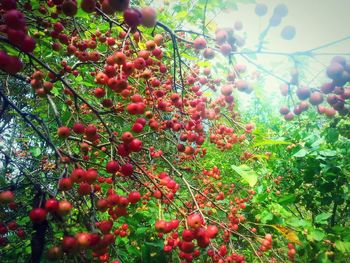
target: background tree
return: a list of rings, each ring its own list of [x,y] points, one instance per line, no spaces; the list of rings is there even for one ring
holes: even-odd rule
[[[256,51],[244,50],[244,39],[235,33],[242,27],[212,29],[207,17],[214,17],[236,1],[208,1],[167,3],[163,6],[146,4],[140,1],[116,0],[80,0],[25,1],[1,0],[0,53],[1,143],[0,238],[2,262],[44,262],[48,261],[71,262],[276,262],[297,261],[341,262],[350,250],[348,217],[349,213],[349,121],[348,117],[350,65],[344,56],[335,56],[325,71],[330,81],[317,88],[303,86],[300,81],[302,68],[292,72],[290,80],[286,80],[255,62],[251,55],[264,53],[264,35],[289,13],[285,5],[277,5]],[[288,101],[279,111],[287,122],[281,121],[261,95],[262,80],[247,71],[245,66],[237,61],[236,56],[241,56],[263,73],[273,76],[282,82],[281,91]],[[240,113],[239,93],[250,94],[253,106]],[[295,33],[294,27],[283,28],[282,37],[292,39]],[[258,4],[255,11],[258,16],[266,14],[264,5]],[[305,51],[304,55],[313,56],[315,51]]]

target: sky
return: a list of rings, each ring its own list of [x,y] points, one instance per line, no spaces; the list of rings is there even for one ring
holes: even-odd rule
[[[288,14],[282,21],[281,26],[272,29],[269,34],[270,41],[269,46],[272,50],[285,51],[293,51],[309,49],[340,38],[350,35],[350,15],[349,17],[350,4],[349,0],[266,0],[257,2],[268,5],[268,13],[264,17],[260,18],[254,14],[255,4],[238,4],[238,11],[233,11],[233,15],[229,14],[219,16],[216,22],[223,25],[225,24],[228,26],[236,20],[241,20],[249,33],[249,37],[252,41],[257,39],[258,34],[254,36],[252,33],[259,32],[266,26],[275,6],[281,3],[285,4],[289,10]],[[280,34],[281,28],[285,25],[292,25],[296,27],[296,37],[291,41],[287,41],[280,38]],[[350,41],[345,45],[329,48],[327,51],[335,50],[340,51],[349,52],[349,48]]]
[[[270,29],[265,39],[268,42],[263,46],[263,50],[267,51],[286,52],[294,52],[312,49],[339,39],[348,38],[340,43],[317,51],[319,53],[339,53],[350,54],[350,18],[349,14],[350,6],[350,0],[262,0],[256,2],[268,5],[268,11],[266,15],[262,17],[257,16],[254,10],[256,4],[238,4],[237,9],[231,12],[220,13],[214,20],[218,27],[232,27],[236,21],[241,21],[243,25],[243,30],[237,33],[242,35],[246,34],[246,43],[245,47],[250,49],[255,50],[259,41],[259,35],[266,27],[276,5],[282,3],[288,7],[288,13],[279,26]],[[327,80],[324,71],[330,60],[334,56],[317,56],[313,59],[307,59],[306,62],[308,66],[304,72],[304,84],[308,84],[316,87]],[[278,75],[289,79],[289,72],[295,66],[287,57],[272,55],[257,55],[256,62],[260,65],[269,70],[271,70]],[[291,40],[286,40],[281,37],[281,32],[283,27],[289,25],[294,26],[296,30],[296,36]],[[266,82],[265,89],[272,94],[277,91],[281,82],[272,77],[267,77]],[[252,70],[256,69],[254,66],[250,65]],[[244,63],[245,61],[239,60]]]

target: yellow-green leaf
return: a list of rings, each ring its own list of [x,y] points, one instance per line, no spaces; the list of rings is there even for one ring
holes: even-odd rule
[[[231,168],[242,177],[243,181],[249,184],[249,186],[253,187],[257,182],[258,177],[257,176],[257,175],[249,166],[245,165],[235,166],[237,165],[231,165]]]

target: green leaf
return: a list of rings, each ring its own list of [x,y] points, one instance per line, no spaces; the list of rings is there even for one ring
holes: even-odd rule
[[[242,165],[238,166],[234,165],[231,165],[231,168],[242,177],[243,181],[247,183],[252,187],[257,183],[258,176],[257,175],[251,168],[246,165]]]
[[[315,230],[311,230],[309,234],[307,236],[308,240],[313,241],[320,241],[325,237],[325,233],[322,230],[318,229],[313,229]]]
[[[315,218],[315,223],[323,224],[327,224],[327,221],[326,220],[332,216],[332,213],[322,213],[318,215]]]
[[[164,245],[163,242],[157,241],[153,242],[145,242],[145,244],[151,246],[161,248],[163,248]]]
[[[51,91],[53,95],[54,94],[56,96],[58,96],[60,93],[59,89],[58,89],[55,85]]]
[[[332,157],[337,155],[337,152],[333,150],[325,149],[327,150],[323,150],[319,152],[320,155],[328,157]]]
[[[139,253],[138,249],[136,247],[132,246],[127,246],[127,251],[131,256],[133,254],[134,255]]]
[[[350,243],[350,232],[347,230],[350,230],[346,227],[342,227],[338,225],[337,225],[333,227],[332,228],[332,232],[337,235],[338,235],[345,241],[349,241]]]
[[[282,206],[281,205],[276,203],[273,203],[268,206],[270,212],[279,217],[281,217],[288,218],[292,216],[292,213],[287,210]]]
[[[303,149],[300,150],[292,156],[295,156],[293,157],[300,158],[304,157],[310,152],[308,151],[307,150],[303,148]]]
[[[182,57],[192,61],[196,61],[198,59],[195,57],[191,56],[186,53],[184,53],[183,52]]]
[[[211,63],[208,61],[199,61],[197,64],[198,66],[203,67],[211,67]]]
[[[262,193],[254,196],[253,201],[258,203],[264,201],[265,199],[266,201],[269,194],[265,192],[266,193]]]
[[[95,85],[93,83],[85,81],[81,82],[85,85],[83,86],[90,87],[94,87]]]
[[[271,220],[273,219],[273,214],[272,214],[266,210],[262,212],[260,216],[260,220],[262,223],[266,223]]]
[[[289,219],[286,221],[286,225],[287,224],[293,227],[304,227],[308,225],[308,222],[302,219],[298,219],[298,218],[293,217]]]
[[[349,253],[350,251],[350,242],[343,242],[339,240],[335,242],[335,247],[340,251],[344,253]]]
[[[145,233],[149,230],[149,227],[138,227],[135,232],[136,235],[141,235]]]
[[[294,202],[296,198],[294,194],[287,194],[289,195],[285,195],[279,198],[278,199],[278,203],[283,205],[287,204],[294,203]]]
[[[315,149],[319,147],[324,141],[323,138],[321,138],[317,140],[312,143],[311,148]]]
[[[188,15],[188,11],[187,10],[185,11],[186,10],[179,12],[175,15],[175,19],[179,19],[180,20],[184,18]]]
[[[331,143],[335,143],[338,139],[339,135],[339,131],[337,129],[333,128],[329,128],[327,131],[327,133],[325,137],[327,142],[333,144]]]
[[[329,259],[326,253],[322,252],[324,253],[320,253],[317,257],[316,262],[323,263],[330,263],[334,262],[330,260]]]
[[[289,142],[278,140],[263,140],[265,141],[258,142],[253,145],[253,147],[255,147],[267,145],[287,145],[291,143]]]
[[[41,152],[41,149],[38,147],[34,147],[36,148],[31,148],[30,151],[34,157],[36,157],[40,156]]]

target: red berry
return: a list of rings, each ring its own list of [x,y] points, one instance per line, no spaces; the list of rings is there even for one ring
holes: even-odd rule
[[[130,203],[132,204],[136,204],[141,198],[141,194],[138,192],[130,192],[128,198]]]
[[[25,32],[21,30],[17,30],[9,28],[7,28],[7,35],[8,39],[11,43],[16,45],[19,46],[21,45],[23,40],[26,36]]]
[[[128,145],[128,148],[133,152],[138,152],[142,150],[142,145],[143,145],[141,140],[137,139],[133,139]]]
[[[133,134],[129,132],[125,132],[123,133],[121,138],[123,142],[127,144],[131,143],[134,139],[133,135],[131,135]]]
[[[0,192],[0,203],[8,203],[13,202],[14,198],[14,195],[12,191],[7,190],[7,191]]]
[[[92,137],[95,136],[97,132],[97,128],[92,124],[90,124],[86,127],[85,132],[85,133],[88,137]]]
[[[138,9],[134,8],[129,8],[125,10],[123,15],[124,19],[124,22],[130,27],[134,28],[141,24],[142,15],[140,11]]]
[[[42,222],[46,219],[46,215],[47,213],[45,209],[39,208],[34,208],[29,214],[30,220],[35,223],[38,223]]]
[[[132,131],[136,133],[140,133],[143,129],[144,126],[140,123],[136,122],[137,123],[134,123],[132,127]]]
[[[135,122],[135,123],[139,123],[143,126],[145,126],[147,122],[144,118],[137,118]]]
[[[83,182],[81,183],[80,183],[77,191],[79,195],[83,196],[85,195],[89,195],[91,192],[92,191],[91,186],[89,183]]]
[[[70,178],[71,178],[73,182],[79,183],[80,182],[84,179],[86,175],[86,171],[80,168],[76,168],[76,169],[72,171]]]
[[[65,236],[62,241],[61,246],[63,251],[66,252],[70,252],[76,249],[77,247],[77,241],[74,237],[70,236]]]
[[[17,9],[16,8],[16,0],[2,0],[1,3],[2,8],[5,10]]]
[[[65,216],[65,215],[69,214],[69,213],[73,207],[71,203],[68,201],[64,200],[59,202],[59,206],[57,211],[61,216]]]
[[[81,3],[81,9],[86,12],[89,13],[90,13],[94,12],[96,7],[96,3],[95,0],[82,0]]]
[[[194,239],[194,235],[192,231],[188,229],[185,229],[182,234],[182,238],[184,241],[188,241],[188,242],[193,240]]]
[[[65,15],[71,17],[76,15],[78,10],[76,2],[72,0],[64,0],[62,4],[62,10]]]
[[[83,134],[85,132],[85,128],[84,124],[80,123],[74,123],[73,127],[72,128],[75,133],[79,134]]]
[[[195,228],[195,229],[200,227],[202,225],[203,221],[202,216],[199,214],[192,214],[187,217],[187,222],[190,227]]]
[[[17,57],[13,56],[10,56],[5,53],[0,51],[0,68],[6,72],[13,75],[17,73],[22,69],[23,65],[22,61]]]
[[[18,229],[16,233],[18,237],[22,238],[23,240],[25,237],[25,231],[22,229]]]
[[[58,128],[57,132],[59,137],[61,138],[65,138],[69,137],[70,133],[70,129],[69,128],[65,126],[62,126]]]
[[[15,230],[19,227],[18,226],[17,222],[13,221],[11,222],[9,222],[8,225],[8,229],[11,230]]]
[[[145,7],[141,9],[141,17],[142,15],[141,21],[142,25],[146,27],[154,27],[156,23],[156,12],[154,8],[150,7]]]
[[[49,212],[56,212],[58,208],[59,204],[59,202],[55,199],[48,199],[47,201],[46,199],[45,205],[45,209]]]
[[[59,190],[63,191],[67,191],[72,189],[73,185],[73,182],[71,178],[61,178],[59,182]]]
[[[206,230],[206,235],[210,238],[214,238],[218,232],[218,228],[214,225],[209,225]]]
[[[129,0],[109,0],[108,2],[112,9],[117,10],[115,11],[121,12],[128,8],[129,6]]]
[[[86,172],[84,177],[83,180],[84,181],[90,184],[94,183],[97,179],[98,178],[98,174],[96,170],[91,168],[89,168]]]
[[[106,93],[104,88],[98,87],[100,88],[96,88],[94,91],[94,94],[97,98],[101,98],[105,96]]]
[[[184,241],[185,242],[182,242],[180,246],[180,250],[186,253],[192,253],[194,250],[194,244],[192,242],[188,242]]]
[[[104,220],[106,221],[97,222],[96,224],[97,228],[99,228],[102,233],[105,234],[109,233],[112,228],[113,224],[113,222],[109,220]]]
[[[202,37],[198,37],[194,40],[193,44],[195,49],[200,50],[206,48],[206,44],[207,44],[206,40]]]
[[[121,169],[121,173],[125,176],[131,176],[133,172],[133,165],[129,163],[125,163],[127,164],[122,165],[120,171]]]
[[[6,25],[11,28],[19,30],[23,29],[25,26],[25,19],[23,14],[19,11],[15,9],[14,9],[7,11],[3,16],[3,20]]]
[[[117,172],[118,170],[119,172],[120,167],[119,163],[116,161],[111,161],[106,164],[106,168],[107,172],[113,174]]]
[[[155,224],[155,228],[157,232],[162,233],[166,232],[165,231],[166,226],[166,222],[163,220],[158,220]]]
[[[28,36],[24,36],[26,37],[21,41],[23,41],[20,48],[23,52],[31,53],[35,48],[36,43],[34,39],[34,38]]]

